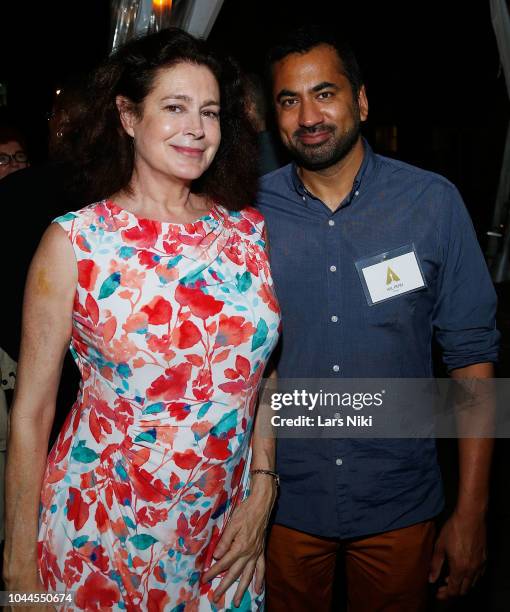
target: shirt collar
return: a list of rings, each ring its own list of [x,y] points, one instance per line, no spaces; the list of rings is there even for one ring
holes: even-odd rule
[[[351,203],[355,193],[359,193],[362,188],[362,183],[364,183],[372,173],[375,167],[376,157],[372,149],[364,137],[362,141],[364,149],[364,155],[362,163],[354,180],[352,189],[350,193],[346,198],[342,204],[343,207]],[[314,197],[306,188],[303,184],[298,173],[298,167],[295,162],[291,162],[291,178],[292,184],[299,197],[299,201],[306,206],[306,196]]]

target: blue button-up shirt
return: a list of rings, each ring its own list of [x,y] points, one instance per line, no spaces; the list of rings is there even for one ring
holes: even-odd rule
[[[468,214],[456,188],[441,176],[374,154],[366,142],[364,159],[349,195],[334,212],[305,189],[292,163],[261,178],[258,205],[267,221],[273,278],[282,312],[283,335],[277,370],[280,378],[417,378],[433,376],[431,350],[433,333],[442,347],[444,361],[449,370],[477,363],[496,361],[499,335],[495,328],[496,296]],[[275,522],[317,535],[343,538],[360,536],[408,526],[435,516],[443,507],[443,494],[434,441],[425,439],[279,439],[277,445],[277,469],[282,480]],[[426,281],[426,288],[369,306],[355,265],[358,261],[413,243]]]

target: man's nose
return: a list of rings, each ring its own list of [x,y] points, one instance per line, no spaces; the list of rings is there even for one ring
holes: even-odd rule
[[[306,127],[312,127],[319,124],[323,121],[322,113],[318,107],[313,101],[303,100],[300,105],[299,122],[301,126]]]

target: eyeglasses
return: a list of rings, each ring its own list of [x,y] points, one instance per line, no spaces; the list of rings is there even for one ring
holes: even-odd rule
[[[27,154],[23,151],[18,151],[11,155],[11,154],[0,152],[0,166],[8,165],[12,162],[21,163],[28,163],[28,158]]]

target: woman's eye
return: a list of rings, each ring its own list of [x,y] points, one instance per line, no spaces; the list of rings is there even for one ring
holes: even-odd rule
[[[210,118],[217,119],[219,118],[219,112],[210,110],[205,110],[204,112],[203,110],[203,115]]]

